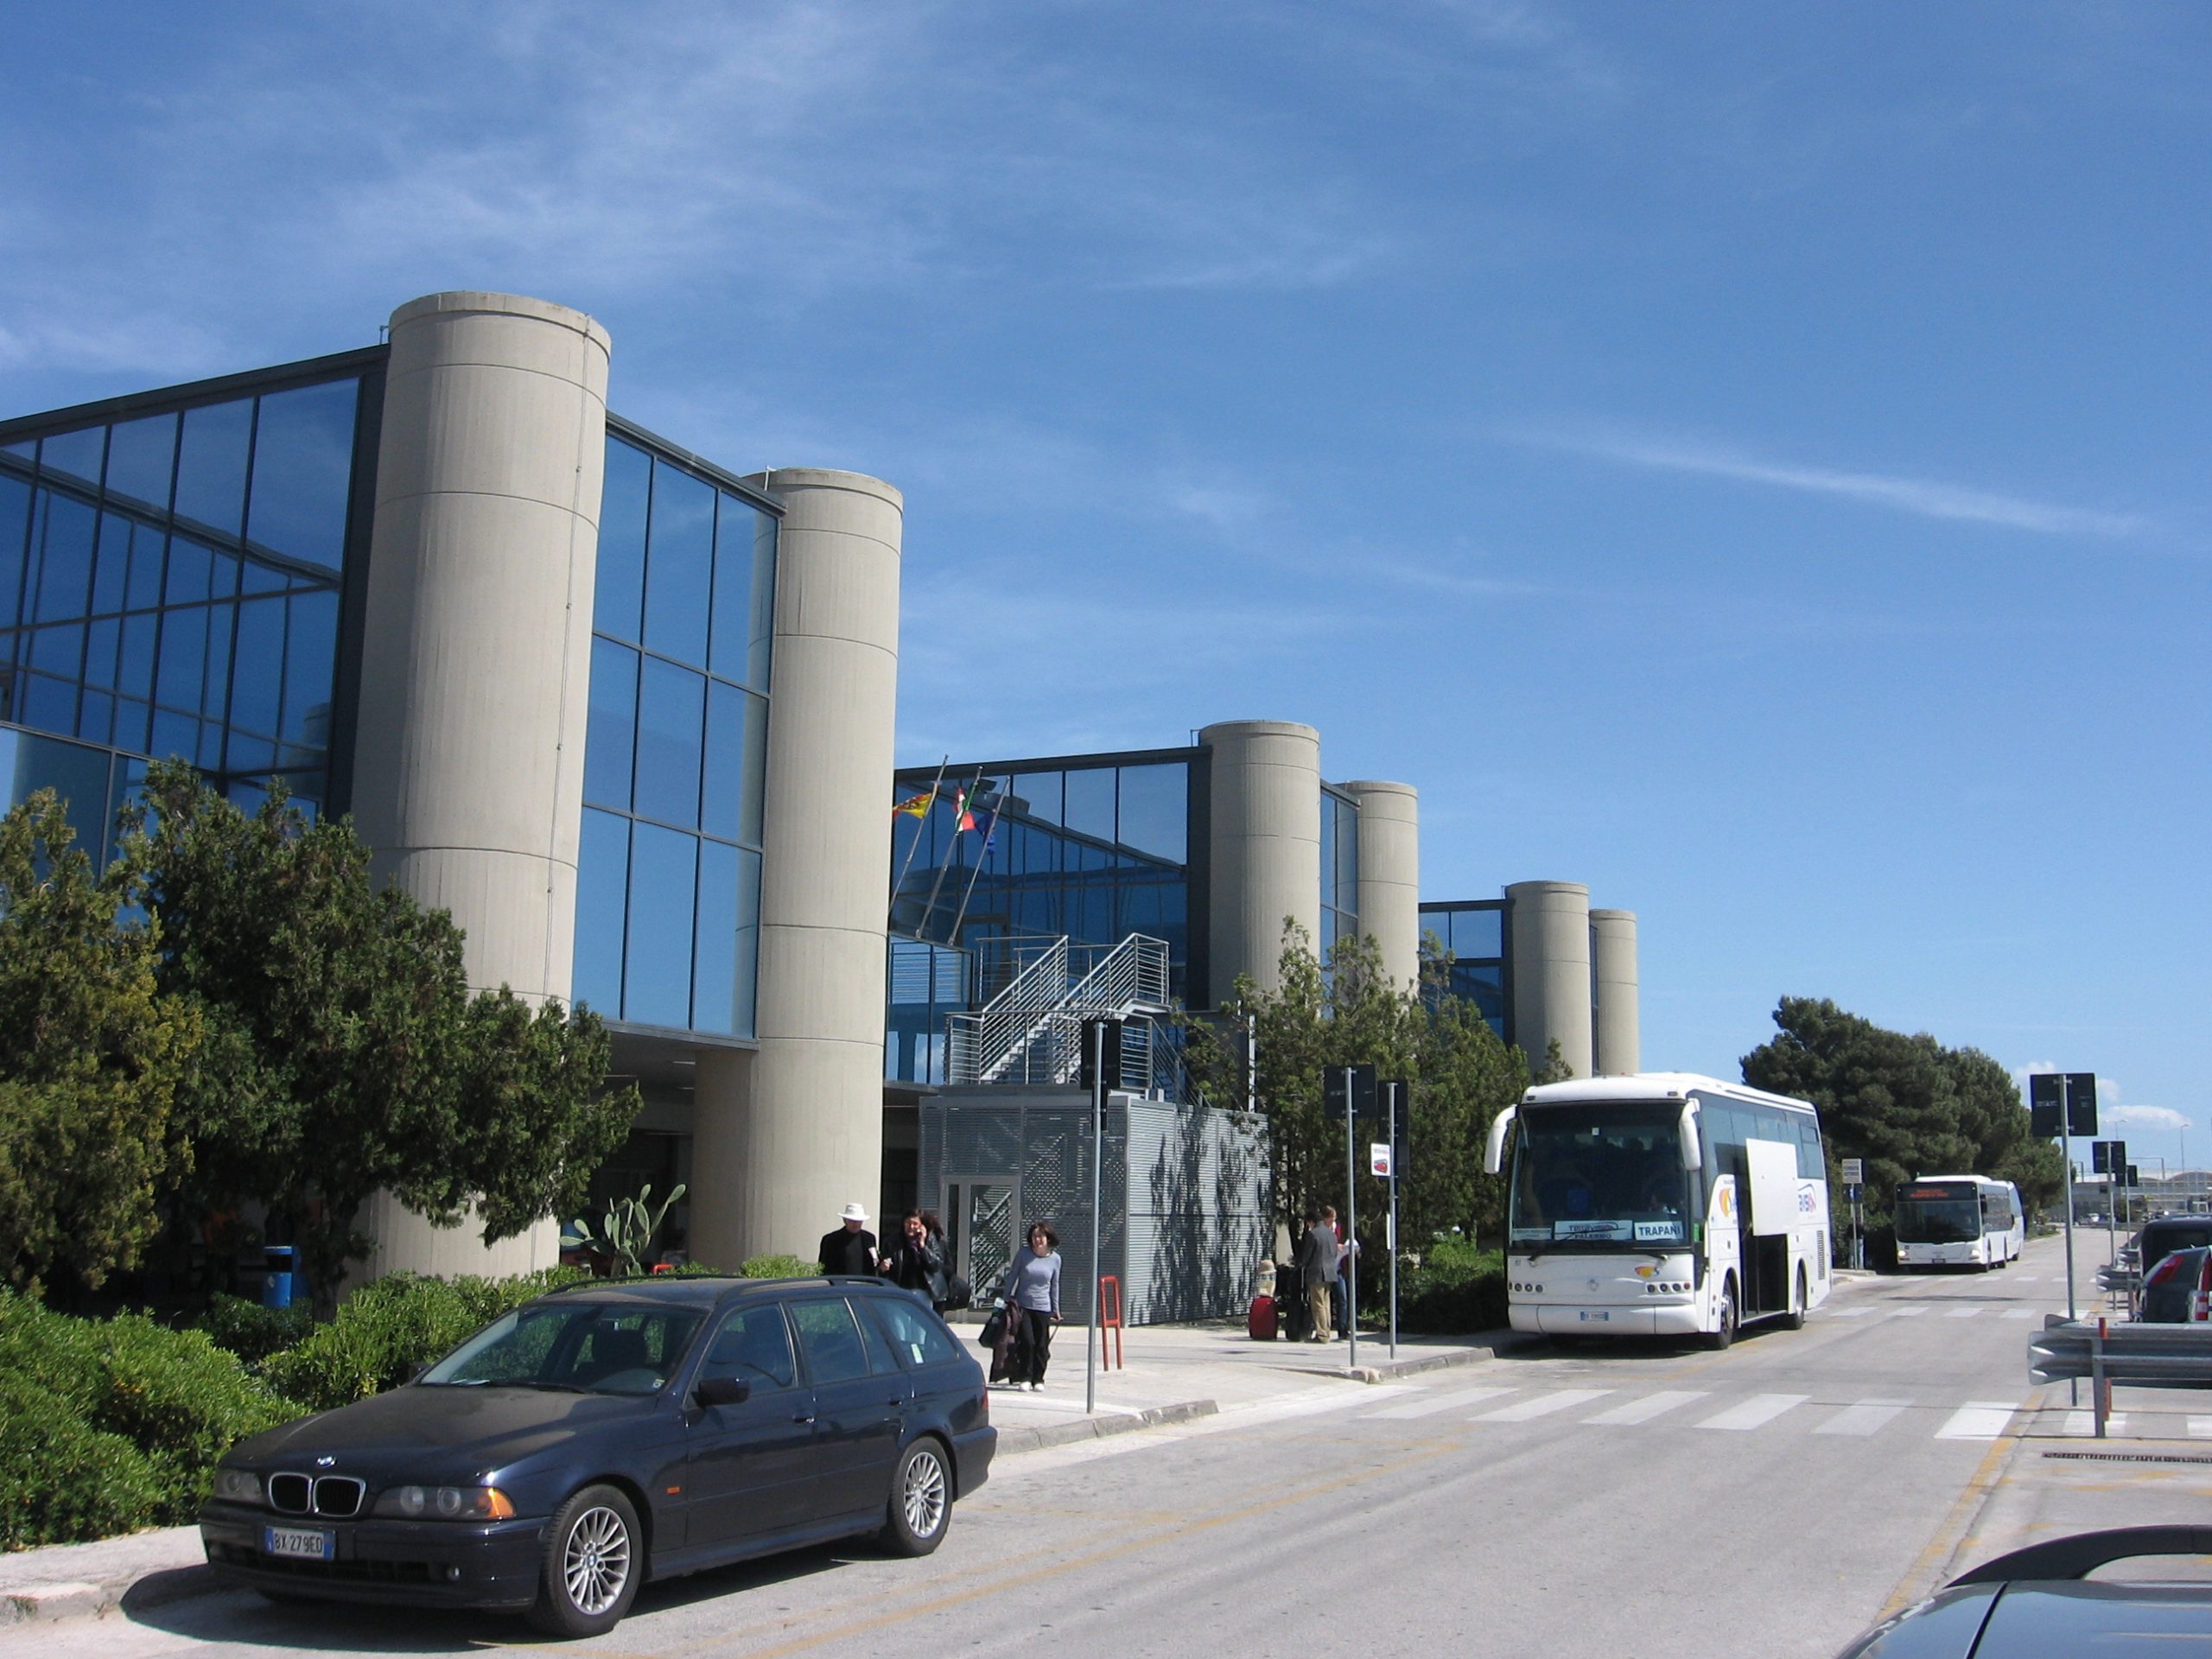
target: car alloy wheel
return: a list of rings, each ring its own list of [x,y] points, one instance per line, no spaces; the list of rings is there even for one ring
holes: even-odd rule
[[[883,1539],[887,1546],[898,1554],[918,1556],[933,1551],[944,1535],[949,1521],[951,1495],[950,1474],[944,1448],[938,1440],[925,1437],[916,1441],[903,1452],[894,1471]]]
[[[560,1507],[547,1528],[538,1599],[531,1611],[533,1624],[551,1635],[578,1637],[602,1634],[616,1626],[634,1599],[639,1577],[638,1541],[640,1535],[635,1512],[628,1498],[613,1486],[599,1485],[582,1489]]]

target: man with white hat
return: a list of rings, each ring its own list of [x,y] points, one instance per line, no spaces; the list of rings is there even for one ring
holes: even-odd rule
[[[818,1259],[824,1274],[875,1275],[879,1262],[877,1238],[866,1229],[869,1217],[865,1205],[855,1201],[843,1206],[840,1227],[823,1236]]]

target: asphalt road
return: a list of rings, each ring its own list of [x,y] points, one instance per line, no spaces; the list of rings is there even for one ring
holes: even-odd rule
[[[831,1652],[1073,1651],[1101,1655],[1219,1656],[1348,1648],[1362,1655],[1606,1656],[1608,1659],[1827,1655],[1940,1569],[1994,1480],[2028,1388],[2024,1346],[2044,1313],[2064,1307],[2063,1263],[2056,1241],[2039,1241],[2012,1270],[1982,1275],[1891,1279],[1841,1289],[1801,1332],[1754,1331],[1721,1355],[1643,1343],[1525,1355],[1378,1387],[1314,1390],[1194,1423],[1005,1459],[933,1559],[893,1562],[864,1549],[814,1551],[647,1589],[623,1627],[579,1651],[681,1659]],[[190,1656],[315,1651],[433,1653],[537,1642],[519,1621],[375,1610],[281,1608],[226,1593],[120,1618],[0,1635],[0,1655]]]

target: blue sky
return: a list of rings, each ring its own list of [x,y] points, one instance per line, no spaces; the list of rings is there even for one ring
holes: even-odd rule
[[[399,302],[441,288],[512,289],[586,308],[613,334],[613,407],[728,466],[839,465],[891,479],[908,499],[899,759],[1172,745],[1212,720],[1291,717],[1319,726],[1332,776],[1402,778],[1421,789],[1425,896],[1481,896],[1519,878],[1570,878],[1641,917],[1645,1064],[1732,1073],[1783,994],[1812,995],[2004,1060],[2100,1072],[2137,1159],[2212,1163],[2208,894],[2208,190],[2212,176],[2212,10],[2196,4],[1140,4],[810,3],[735,6],[34,7],[12,18],[0,86],[0,410],[12,414],[364,343]]]

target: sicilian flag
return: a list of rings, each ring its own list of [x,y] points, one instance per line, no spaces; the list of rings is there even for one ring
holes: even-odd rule
[[[925,817],[934,798],[934,790],[923,791],[895,804],[893,809],[894,814],[902,813],[919,818]]]

